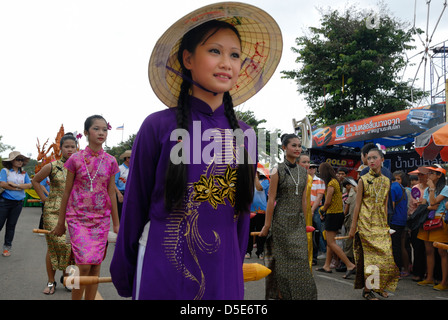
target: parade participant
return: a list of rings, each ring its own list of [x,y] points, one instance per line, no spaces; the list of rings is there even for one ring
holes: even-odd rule
[[[75,262],[79,272],[79,276],[99,276],[101,264],[106,254],[107,240],[110,228],[110,221],[112,217],[113,232],[118,232],[119,224],[117,209],[115,189],[115,175],[118,171],[118,165],[114,157],[108,154],[103,150],[102,145],[106,140],[108,132],[108,124],[102,116],[94,115],[87,118],[84,124],[84,134],[87,138],[89,144],[85,149],[78,152],[69,157],[63,166],[67,169],[66,184],[61,203],[58,221],[53,233],[58,236],[65,235],[65,221],[67,223],[71,246]],[[87,286],[73,287],[72,294],[72,300],[81,300],[85,290],[85,300],[95,300],[98,284]]]
[[[27,172],[22,169],[27,164],[30,159],[21,154],[19,151],[14,151],[9,154],[9,158],[2,161],[3,168],[0,173],[0,187],[5,190],[0,195],[0,231],[1,231],[6,222],[5,234],[2,255],[5,257],[9,257],[11,253],[12,242],[14,237],[16,225],[22,210],[23,202],[25,195],[25,189],[31,188],[31,182]]]
[[[320,178],[324,181],[326,187],[325,194],[325,201],[323,206],[319,208],[319,212],[325,215],[325,227],[327,246],[326,259],[324,265],[316,270],[322,272],[331,273],[330,265],[334,254],[344,263],[347,269],[343,278],[347,279],[352,275],[356,273],[355,265],[349,260],[340,246],[336,242],[335,238],[338,232],[342,228],[344,221],[344,217],[342,197],[342,186],[338,180],[335,171],[329,163],[324,162],[319,165]]]
[[[392,247],[388,223],[387,222],[387,207],[388,195],[390,187],[390,180],[381,173],[382,164],[384,160],[384,155],[382,151],[376,148],[372,148],[368,153],[366,158],[370,169],[368,173],[362,176],[358,182],[358,186],[356,204],[349,236],[354,239],[354,254],[357,267],[357,271],[355,283],[355,289],[363,289],[362,297],[368,300],[376,300],[377,298],[373,293],[374,290],[383,297],[387,299],[389,293],[384,290],[395,291],[399,277],[399,272],[394,260],[392,252]],[[372,273],[379,275],[369,282],[369,278]]]
[[[43,214],[43,229],[52,231],[56,226],[58,221],[62,197],[65,189],[65,185],[67,170],[64,166],[65,162],[77,151],[77,138],[71,133],[66,133],[60,141],[61,158],[45,165],[33,178],[32,184],[42,202],[44,203]],[[70,244],[66,242],[65,234],[60,237],[50,234],[46,234],[47,247],[46,258],[45,257],[47,275],[48,279],[46,287],[43,292],[45,294],[54,294],[56,287],[55,274],[57,270],[61,270],[64,274],[67,267],[73,263],[71,256],[71,248]],[[50,182],[50,193],[47,197],[40,186],[41,181],[44,181],[49,178]]]
[[[428,219],[441,219],[442,224],[440,228],[430,230],[420,229],[417,237],[425,242],[426,262],[427,267],[426,278],[418,283],[419,285],[432,286],[436,290],[445,291],[443,290],[448,290],[448,254],[447,250],[441,248],[437,249],[441,259],[442,281],[436,285],[434,283],[434,274],[435,260],[433,242],[448,243],[448,226],[444,221],[445,204],[448,203],[448,186],[446,186],[446,171],[440,165],[436,164],[431,166],[422,168],[420,170],[428,174],[427,184],[428,188],[425,189],[422,204],[428,204],[428,210],[433,211],[434,209],[434,216]]]
[[[306,169],[308,174],[308,177],[306,190],[307,194],[306,198],[307,204],[307,209],[305,215],[306,226],[313,226],[313,219],[311,199],[311,191],[313,184],[313,177],[309,174],[310,160],[310,155],[303,153],[296,159],[298,164]],[[308,256],[310,267],[312,267],[313,259],[313,236],[312,232],[307,232],[308,250]]]
[[[279,163],[276,171],[271,176],[265,224],[259,236],[267,236],[266,242],[265,257],[266,266],[273,271],[266,278],[266,299],[301,300],[317,300],[317,288],[309,266],[305,215],[307,211],[306,190],[308,174],[304,167],[297,165],[296,160],[302,150],[300,139],[294,134],[287,134],[282,136],[282,149],[285,154],[284,162]]]
[[[209,5],[194,11],[178,21],[164,33],[155,46],[149,62],[149,79],[155,94],[170,108],[150,115],[144,121],[134,142],[120,228],[110,270],[113,282],[120,296],[131,297],[135,299],[230,299],[244,299],[244,286],[242,269],[248,241],[250,204],[253,199],[255,170],[257,161],[256,146],[250,143],[250,137],[236,144],[239,139],[225,133],[242,131],[253,136],[254,130],[235,117],[234,106],[246,101],[263,87],[279,62],[282,42],[280,30],[274,20],[262,10],[247,4],[230,2]],[[142,232],[150,221],[147,235]],[[210,143],[211,134],[216,138]],[[224,147],[218,140],[226,142]]]
[[[385,152],[385,151],[380,144],[368,143],[362,147],[361,152],[361,158],[362,162],[366,165],[362,170],[359,176],[366,174],[370,171],[370,167],[368,165],[367,156],[368,152],[372,149],[377,149]],[[388,199],[387,209],[388,213],[388,222],[390,222],[390,217],[393,215],[393,211],[392,198],[389,190]],[[389,178],[390,184],[392,183],[392,174],[390,170],[382,165],[381,170],[381,174]]]
[[[120,172],[116,174],[115,179],[116,190],[117,200],[117,206],[119,219],[121,219],[122,208],[127,179],[128,178],[130,162],[131,154],[131,150],[127,150],[122,154],[121,154],[119,158],[125,160],[119,167]]]

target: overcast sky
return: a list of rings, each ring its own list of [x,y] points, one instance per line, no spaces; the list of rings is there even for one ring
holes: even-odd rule
[[[170,25],[191,11],[216,1],[202,0],[169,0],[163,1],[141,0],[88,0],[66,1],[28,0],[14,1],[0,0],[0,134],[2,143],[13,146],[25,155],[37,156],[37,137],[42,144],[48,139],[52,144],[62,123],[66,132],[83,131],[84,120],[90,115],[102,114],[111,125],[107,145],[112,147],[136,133],[145,117],[154,112],[166,108],[153,93],[148,81],[147,68],[150,55],[157,40]],[[273,16],[282,30],[284,45],[281,62],[270,82],[255,96],[239,107],[240,110],[253,110],[257,119],[267,119],[266,128],[270,130],[280,129],[284,132],[292,132],[292,118],[302,119],[309,111],[294,82],[290,80],[281,79],[280,71],[297,69],[296,57],[291,51],[297,37],[302,36],[309,26],[320,26],[318,7],[343,10],[348,6],[355,4],[360,8],[377,9],[376,5],[369,1],[313,0],[248,0],[244,2],[259,6]],[[392,0],[386,2],[392,15],[413,25],[415,0]],[[444,14],[430,44],[435,44],[448,39],[448,8]],[[431,0],[429,30],[430,35],[442,11],[445,0]],[[416,26],[426,30],[427,10],[426,0],[417,0]],[[423,44],[417,40],[417,51],[423,50]],[[81,149],[86,147],[86,139],[81,138]],[[418,56],[412,61],[418,65],[422,56]],[[5,158],[12,150],[7,150],[0,155]],[[124,131],[115,130],[124,123]],[[409,71],[409,77],[414,77],[415,71]]]

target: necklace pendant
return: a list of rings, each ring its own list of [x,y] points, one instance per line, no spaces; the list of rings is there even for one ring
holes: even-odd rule
[[[298,185],[296,185],[295,194],[296,195],[298,195],[299,194],[298,189]]]
[[[93,186],[91,182],[90,187],[90,191],[93,192]]]

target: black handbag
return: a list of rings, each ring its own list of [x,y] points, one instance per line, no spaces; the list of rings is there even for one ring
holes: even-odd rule
[[[413,231],[418,229],[421,228],[427,219],[429,211],[428,208],[427,210],[428,206],[427,204],[420,204],[408,219],[407,224],[410,230]]]

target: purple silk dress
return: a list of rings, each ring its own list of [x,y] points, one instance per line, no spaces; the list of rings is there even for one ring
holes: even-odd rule
[[[249,211],[237,215],[234,209],[236,180],[235,144],[230,148],[213,148],[230,126],[225,114],[223,105],[213,112],[209,106],[201,100],[191,97],[191,110],[190,139],[183,138],[183,143],[191,148],[189,152],[184,152],[191,163],[187,166],[187,186],[183,209],[169,212],[165,209],[164,200],[165,177],[171,150],[177,143],[177,135],[172,133],[176,128],[176,108],[171,108],[152,114],[145,119],[134,142],[131,161],[118,237],[110,269],[112,280],[119,294],[125,297],[136,297],[136,271],[139,239],[145,225],[150,219],[150,224],[140,283],[139,299],[177,299],[186,300],[201,299],[208,300],[229,299],[244,299],[244,283],[242,269],[249,234]],[[240,129],[253,131],[247,124],[240,122]],[[212,141],[206,137],[213,135]],[[216,159],[221,156],[221,163]]]
[[[102,149],[97,153],[93,152],[89,147],[74,154],[66,161],[65,166],[71,172],[75,173],[75,177],[72,190],[67,204],[66,217],[72,250],[76,264],[86,264],[97,265],[102,263],[105,255],[108,235],[110,228],[111,200],[108,193],[108,186],[111,176],[113,176],[119,171],[117,162],[115,158],[107,153]],[[92,184],[86,170],[87,168],[92,179]]]

